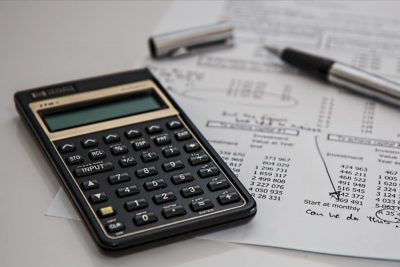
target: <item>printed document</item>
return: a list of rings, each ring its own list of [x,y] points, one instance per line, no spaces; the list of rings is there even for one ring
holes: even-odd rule
[[[146,63],[167,88],[254,197],[258,206],[258,213],[250,223],[201,237],[216,240],[270,246],[342,255],[400,260],[399,244],[400,236],[400,108],[393,107],[311,78],[284,63],[263,49],[263,45],[289,46],[333,58],[394,80],[400,81],[400,2],[378,2],[274,1],[228,1],[224,2],[204,1],[199,3],[193,2],[177,2],[172,5],[156,32],[161,33],[193,26],[211,24],[221,20],[230,20],[236,28],[233,47],[175,59],[153,60],[147,59]]]

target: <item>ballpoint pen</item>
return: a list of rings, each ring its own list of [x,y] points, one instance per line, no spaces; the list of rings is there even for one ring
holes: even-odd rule
[[[314,55],[298,50],[290,48],[285,48],[281,49],[273,46],[264,46],[268,51],[280,57],[283,61],[317,77],[321,78],[329,82],[346,88],[361,94],[365,95],[384,101],[384,102],[400,106],[400,84],[394,82],[346,64],[338,62],[334,60]]]

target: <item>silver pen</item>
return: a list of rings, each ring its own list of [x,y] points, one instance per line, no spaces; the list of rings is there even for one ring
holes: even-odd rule
[[[295,66],[304,71],[332,83],[346,88],[361,94],[369,96],[394,105],[400,106],[400,84],[394,82],[362,70],[355,67],[326,58],[314,55],[291,48],[284,48],[282,49],[270,46],[264,47],[270,52],[280,57],[283,61]]]

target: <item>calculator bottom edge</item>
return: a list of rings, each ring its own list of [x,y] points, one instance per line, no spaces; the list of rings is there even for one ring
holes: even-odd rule
[[[136,252],[162,245],[187,239],[204,234],[208,234],[214,232],[247,223],[253,218],[257,211],[255,202],[251,201],[251,205],[247,205],[236,211],[229,214],[224,214],[198,222],[194,221],[190,223],[186,223],[177,227],[175,226],[168,229],[157,230],[150,233],[140,234],[116,240],[107,238],[103,233],[95,234],[94,238],[101,252],[109,256],[113,256],[124,255],[128,253]]]

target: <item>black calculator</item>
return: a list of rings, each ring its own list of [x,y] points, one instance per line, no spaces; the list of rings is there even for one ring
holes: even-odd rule
[[[244,187],[182,110],[148,69],[143,69],[69,82],[15,93],[16,107],[36,137],[82,217],[99,246],[108,250],[117,250],[167,238],[239,220],[252,217],[256,212],[256,203]]]

